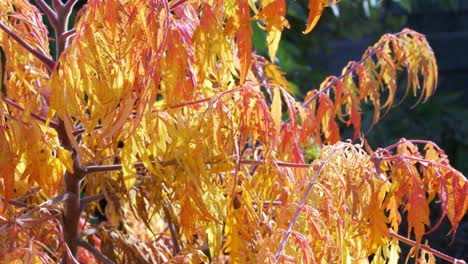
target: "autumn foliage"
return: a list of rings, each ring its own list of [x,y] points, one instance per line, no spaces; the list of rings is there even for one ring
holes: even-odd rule
[[[426,243],[425,235],[436,229],[444,218],[449,218],[453,235],[468,207],[468,186],[466,178],[451,166],[443,150],[430,141],[403,139],[390,146],[372,150],[361,136],[363,105],[374,107],[373,124],[398,101],[398,93],[410,94],[426,102],[434,93],[437,83],[437,66],[433,52],[423,35],[408,29],[395,34],[387,34],[365,51],[360,61],[347,63],[340,76],[327,77],[317,89],[311,89],[302,103],[294,98],[284,75],[274,61],[283,30],[288,27],[285,0],[188,1],[184,0],[91,0],[80,10],[73,10],[77,0],[53,0],[51,6],[44,0],[2,0],[0,4],[0,36],[2,85],[0,110],[0,262],[11,263],[34,262],[175,263],[227,262],[232,263],[398,263],[401,242],[413,246],[409,257],[420,263],[433,263],[436,256],[451,262],[462,262],[433,249]],[[269,58],[256,55],[252,47],[252,22],[266,30]],[[330,1],[309,0],[309,18],[304,33],[312,31]],[[434,201],[439,204],[442,215],[438,223],[429,222],[429,204]],[[340,123],[352,128],[358,144],[345,141],[340,134]],[[79,11],[74,25],[69,24],[69,16]],[[400,232],[403,217],[407,226],[408,233]]]

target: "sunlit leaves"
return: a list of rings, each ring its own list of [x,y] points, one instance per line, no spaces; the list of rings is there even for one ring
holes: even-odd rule
[[[105,2],[91,1],[77,26],[76,35],[71,41],[70,45],[60,59],[60,66],[52,75],[50,84],[53,88],[51,104],[54,109],[63,120],[71,120],[71,116],[82,123],[86,129],[93,130],[99,123],[103,128],[98,140],[102,144],[108,144],[108,139],[118,135],[126,122],[130,119],[137,123],[147,107],[155,100],[159,76],[156,69],[163,50],[167,16],[163,1],[135,1],[124,4],[119,1]]]
[[[426,234],[437,227],[445,216],[450,220],[454,233],[468,206],[466,179],[451,166],[442,150],[430,142],[403,140],[388,148],[374,150],[342,141],[339,122],[353,127],[355,140],[361,134],[363,103],[374,107],[374,123],[395,104],[400,93],[412,93],[424,102],[434,93],[437,80],[437,68],[433,54],[423,35],[410,30],[386,35],[366,51],[360,61],[347,63],[340,77],[330,76],[316,89],[309,92],[303,104],[295,100],[285,77],[274,61],[283,30],[288,27],[285,0],[174,1],[156,0],[104,1],[90,0],[73,30],[55,67],[45,66],[43,60],[23,50],[26,44],[47,56],[48,46],[47,31],[36,8],[22,0],[1,3],[0,20],[27,42],[22,44],[3,28],[0,34],[0,44],[6,55],[5,76],[6,96],[0,108],[0,191],[3,212],[0,217],[0,252],[12,259],[30,257],[44,261],[67,254],[62,237],[62,210],[34,207],[29,215],[25,208],[61,193],[67,199],[74,195],[82,213],[81,222],[93,220],[97,211],[107,216],[102,223],[81,226],[80,238],[95,243],[95,249],[117,262],[219,262],[250,263],[254,262],[365,263],[372,255],[374,263],[396,263],[399,257],[398,231],[403,218],[407,219],[409,236],[415,237],[415,253]],[[252,53],[252,21],[266,30],[270,61]],[[327,3],[319,0],[310,0],[306,34],[315,27]],[[438,223],[429,222],[429,203],[440,200],[442,215]],[[70,193],[63,193],[62,176],[66,174],[80,184]],[[401,89],[399,71],[406,71],[407,83]],[[107,203],[105,209],[93,202],[103,197]],[[431,261],[431,257],[421,252],[421,259]],[[39,253],[24,255],[26,249]],[[422,154],[418,148],[420,143],[425,144]],[[79,205],[78,193],[84,196]]]
[[[0,30],[0,46],[5,54],[5,71],[2,76],[4,76],[5,80],[6,95],[10,98],[26,108],[26,119],[30,112],[46,114],[48,109],[48,105],[49,95],[48,90],[45,86],[48,76],[46,65],[29,52],[21,45],[7,34],[4,30]],[[28,44],[46,57],[49,57],[49,49],[48,34],[46,26],[42,23],[42,17],[38,9],[27,1],[21,0],[8,0],[0,2],[0,22],[2,23],[20,37]]]
[[[262,7],[257,15],[260,20],[265,24],[261,26],[267,31],[267,41],[268,49],[271,61],[274,61],[284,27],[289,28],[289,23],[285,17],[286,13],[286,0],[274,0],[272,1],[262,1],[263,6]]]
[[[422,99],[426,99],[433,94],[437,83],[437,68],[434,55],[424,36],[405,28],[401,33],[384,35],[373,47],[368,48],[359,62],[351,62],[344,68],[340,77],[331,76],[322,83],[319,92],[313,90],[306,95],[304,112],[317,112],[317,119],[312,118],[306,119],[302,124],[303,129],[310,130],[309,126],[315,127],[317,122],[322,123],[322,134],[315,134],[313,139],[319,142],[322,135],[326,142],[335,143],[339,138],[337,127],[335,119],[342,121],[348,126],[352,125],[354,129],[354,138],[358,137],[361,126],[361,101],[372,104],[374,111],[373,123],[377,122],[380,118],[382,111],[388,111],[396,102],[398,92],[398,72],[405,68],[408,74],[406,89],[399,89],[406,95],[411,89],[414,96],[419,96],[418,102]],[[415,56],[410,50],[420,50]],[[314,101],[319,98],[318,106]]]

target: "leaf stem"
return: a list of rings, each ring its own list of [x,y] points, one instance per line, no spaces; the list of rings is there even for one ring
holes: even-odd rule
[[[88,242],[82,239],[81,239],[79,240],[78,241],[78,245],[83,248],[87,250],[93,254],[97,259],[103,263],[108,264],[116,264],[113,261],[103,254],[96,248]]]

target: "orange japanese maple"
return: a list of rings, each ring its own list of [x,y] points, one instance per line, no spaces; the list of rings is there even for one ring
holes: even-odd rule
[[[429,222],[429,203],[437,199],[444,218],[449,218],[454,233],[468,206],[468,184],[463,175],[452,167],[443,151],[436,144],[422,140],[401,140],[393,145],[372,151],[365,143],[357,145],[341,141],[339,122],[353,127],[355,140],[361,133],[361,103],[374,106],[374,124],[382,113],[393,107],[398,90],[411,92],[425,102],[433,93],[437,83],[437,67],[433,53],[424,36],[408,29],[396,34],[385,34],[377,43],[366,50],[360,61],[348,63],[341,75],[327,78],[319,88],[311,90],[302,104],[294,99],[282,71],[273,63],[284,28],[288,27],[285,0],[205,0],[90,0],[78,13],[74,26],[68,24],[77,0],[51,1],[1,0],[0,5],[0,35],[2,86],[0,108],[0,261],[8,263],[33,262],[102,262],[106,263],[213,262],[247,263],[258,262],[341,263],[397,263],[401,242],[414,246],[411,255],[420,263],[434,262],[434,255],[449,261],[459,261],[430,248],[423,238],[440,224]],[[267,32],[269,59],[252,53],[252,21]],[[309,21],[304,33],[311,32],[330,1],[309,0]],[[407,87],[399,87],[396,76],[401,72],[407,73]],[[408,233],[398,234],[403,217],[407,217]],[[320,150],[316,157],[306,156],[311,147]],[[99,213],[105,220],[95,221]],[[56,35],[48,38],[48,29]]]

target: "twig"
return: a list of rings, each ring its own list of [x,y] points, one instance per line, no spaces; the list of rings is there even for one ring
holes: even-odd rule
[[[306,202],[309,195],[311,191],[313,186],[316,182],[320,174],[324,167],[328,162],[331,157],[338,149],[339,148],[334,148],[331,152],[324,160],[320,161],[320,165],[317,170],[314,177],[309,183],[303,197],[302,198],[290,223],[275,255],[275,259],[277,263],[278,260],[280,255],[283,250],[290,235],[294,226],[303,207]]]
[[[2,22],[0,22],[0,29],[4,30],[8,35],[22,46],[33,55],[45,64],[48,70],[51,71],[55,67],[56,63],[55,61],[49,58],[44,54],[38,50],[34,48],[29,44],[26,41],[13,31],[6,25]]]
[[[57,23],[57,15],[55,11],[43,0],[35,0],[35,1],[37,4],[45,14],[49,20],[49,21],[53,27],[56,27]]]
[[[434,146],[437,150],[441,151],[442,149],[436,144],[430,141],[426,140],[412,139],[414,140],[408,140],[404,138],[402,138],[396,143],[386,147],[384,149],[388,151],[389,150],[395,148],[400,145],[404,143],[408,142],[416,144],[430,144]]]
[[[280,167],[299,168],[309,168],[310,166],[310,164],[304,163],[293,163],[287,162],[275,161],[274,164]],[[263,165],[268,164],[268,162],[261,160],[248,160],[243,159],[239,160],[240,165],[241,164],[248,165]]]
[[[77,129],[72,132],[73,136],[77,136],[85,132],[83,131],[86,131],[86,128],[79,128]],[[102,127],[101,125],[97,125],[94,129],[101,129]]]
[[[122,164],[115,164],[111,165],[95,165],[87,166],[83,167],[84,173],[88,174],[93,173],[103,172],[116,171],[122,170],[123,166]],[[297,163],[283,162],[279,161],[275,161],[274,164],[280,167],[299,168],[309,168],[311,164]],[[246,160],[244,159],[239,161],[240,164],[249,165],[265,165],[269,162],[258,160]],[[174,160],[162,161],[157,161],[161,166],[165,166],[178,165],[177,161],[173,159]],[[145,166],[143,162],[138,162],[133,164],[135,168],[144,168]],[[156,163],[154,160],[153,163]]]
[[[181,247],[178,238],[176,227],[173,221],[170,213],[167,207],[165,206],[163,206],[163,208],[168,224],[169,229],[171,234],[173,245],[174,243],[174,250],[175,255],[178,255],[181,251]]]
[[[80,204],[82,209],[88,204],[95,201],[103,199],[105,197],[103,193],[100,193],[98,194],[85,197],[80,200]]]
[[[97,165],[87,166],[83,168],[84,172],[87,174],[101,172],[115,171],[122,170],[123,166],[122,164],[115,164],[113,165]],[[176,160],[171,160],[167,161],[158,161],[158,162],[161,166],[165,166],[176,165],[178,164]],[[134,163],[134,167],[137,168],[144,168],[145,166],[143,162],[136,162],[138,163]],[[157,162],[152,162],[155,163]]]
[[[170,4],[170,9],[173,10],[179,6],[189,1],[187,0],[174,0],[176,1],[171,1]]]
[[[8,203],[9,204],[19,208],[29,208],[30,206],[29,204],[15,200],[9,200]],[[4,203],[5,199],[4,196],[3,198],[2,196],[1,199]]]
[[[417,246],[419,244],[419,247],[432,254],[451,263],[466,264],[466,262],[447,255],[441,252],[426,245],[422,244],[417,243],[417,242],[402,236],[396,233],[392,230],[390,228],[389,232],[391,236],[395,238],[404,243],[413,247]]]
[[[372,47],[370,51],[363,58],[357,62],[352,62],[352,66],[348,68],[346,72],[341,75],[337,77],[333,77],[329,84],[324,87],[324,88],[320,90],[313,96],[305,102],[302,105],[303,108],[307,107],[310,103],[314,101],[320,94],[325,92],[335,85],[337,82],[345,77],[350,74],[353,73],[357,66],[363,64],[366,60],[370,58],[383,46],[389,42],[385,41],[374,47]],[[404,33],[405,32],[401,32],[393,34],[388,34],[391,36],[397,36]]]
[[[21,111],[25,111],[25,109],[17,103],[3,95],[2,100],[5,102],[15,108]],[[31,116],[36,119],[45,123],[47,123],[47,118],[44,117],[40,115],[34,113],[30,113]],[[54,121],[50,120],[49,122],[49,126],[55,129],[59,128],[58,127],[58,124]]]
[[[78,1],[79,0],[69,0],[64,6],[65,11],[70,12],[71,12],[74,6]]]
[[[88,242],[84,240],[80,239],[79,241],[78,239],[78,245],[83,248],[87,250],[93,254],[97,259],[103,263],[108,264],[115,264],[115,263],[96,248]]]

